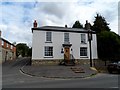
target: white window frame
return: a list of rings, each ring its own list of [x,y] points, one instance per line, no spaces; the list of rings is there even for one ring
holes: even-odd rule
[[[69,43],[69,33],[64,33],[64,41],[65,43]]]
[[[47,58],[47,57],[50,58],[48,57],[53,58],[53,46],[45,46],[44,49],[44,57]],[[50,49],[51,47],[51,51]],[[49,50],[50,50],[50,51],[49,52]]]
[[[9,45],[7,42],[7,47],[8,49]]]
[[[4,41],[2,39],[2,47],[4,45]]]
[[[79,35],[81,36],[81,42],[82,44],[86,44],[86,34],[82,33],[84,34]]]
[[[10,45],[10,48],[13,49],[13,45]]]
[[[46,42],[52,42],[52,32],[46,32]]]
[[[88,48],[86,47],[80,47],[80,57],[88,57]],[[82,51],[82,49],[83,49],[83,50]]]

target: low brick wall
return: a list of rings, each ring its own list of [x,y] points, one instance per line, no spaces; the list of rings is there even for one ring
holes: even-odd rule
[[[45,60],[41,59],[43,60],[33,60],[32,59],[31,64],[35,66],[44,65],[59,65],[59,63],[64,59],[55,59],[49,60]],[[89,64],[89,59],[76,59],[75,62],[76,66],[77,65]]]
[[[107,67],[108,64],[111,63],[109,60],[105,61],[98,59],[99,60],[94,60],[94,66],[98,71],[99,72],[105,73],[108,72]]]
[[[41,65],[57,65],[61,62],[59,61],[63,61],[59,59],[60,60],[53,59],[55,60],[32,60],[32,65],[38,66]]]
[[[76,65],[81,65],[90,64],[90,60],[88,59],[76,59],[75,62]]]

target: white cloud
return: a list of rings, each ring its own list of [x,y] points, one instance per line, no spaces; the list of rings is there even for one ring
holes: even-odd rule
[[[70,27],[72,27],[73,23],[77,20],[78,20],[83,24],[85,24],[85,21],[88,20],[92,25],[95,17],[97,12],[104,16],[107,22],[110,23],[110,27],[114,32],[118,33],[118,24],[117,26],[118,18],[118,9],[117,5],[118,5],[117,1],[111,0],[109,2],[106,0],[88,0],[73,0],[76,2],[50,2],[44,3],[46,2],[40,2],[36,0],[37,2],[32,1],[30,0],[30,2],[24,3],[22,3],[26,1],[18,2],[13,2],[1,4],[0,2],[0,9],[2,6],[2,10],[0,13],[0,18],[2,18],[2,22],[0,22],[0,29],[1,29],[3,33],[3,37],[12,42],[16,41],[17,43],[21,42],[25,42],[29,44],[31,47],[32,39],[31,40],[32,36],[31,28],[35,19],[38,21],[38,25],[40,26],[47,25],[64,26],[66,24]],[[2,12],[2,16],[1,14]]]

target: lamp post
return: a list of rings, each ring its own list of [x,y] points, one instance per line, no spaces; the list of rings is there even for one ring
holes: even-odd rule
[[[92,67],[92,55],[91,46],[92,34],[91,30],[89,28],[88,33],[88,38],[90,51],[90,67]]]

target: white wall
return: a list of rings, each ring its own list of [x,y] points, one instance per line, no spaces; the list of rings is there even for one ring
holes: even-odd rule
[[[46,40],[46,35],[45,37],[46,33],[43,31],[35,31],[34,29],[33,34],[33,42],[32,46],[33,44],[32,48],[33,46],[32,55],[32,59],[48,59],[48,58],[44,58],[44,46],[53,46],[53,58],[49,58],[49,59],[53,59],[54,58],[55,59],[59,59],[63,58],[62,54],[61,53],[62,44],[64,39],[63,38],[63,34],[59,32],[52,32],[52,43],[44,43],[46,42],[45,38]]]
[[[62,45],[64,42],[64,32],[52,32],[52,43],[45,43],[46,39],[46,35],[45,31],[43,31],[33,30],[33,36],[32,49],[33,47],[32,54],[32,58],[33,60],[40,59],[49,59],[47,60],[54,59],[61,59],[65,58],[63,56],[63,54],[61,54],[61,51]],[[87,44],[81,44],[80,37],[81,37],[79,33],[71,33],[69,34],[70,40],[71,45],[72,43],[71,49],[72,47],[72,51],[69,53],[72,53],[76,60],[77,59],[88,59],[89,57],[89,46],[88,39],[85,40],[87,41]],[[53,58],[44,58],[44,46],[53,46]],[[96,38],[96,34],[93,35],[92,46],[91,44],[92,48],[92,57],[93,59],[97,59],[97,53]],[[82,58],[80,58],[80,47],[88,47],[88,57]],[[86,33],[86,37],[87,38],[87,34]]]
[[[81,40],[80,37],[81,39],[81,34],[77,33],[70,33],[70,41],[72,45],[71,49],[72,48],[71,54],[72,53],[76,60],[77,59],[81,59],[79,58],[84,59],[89,58],[87,57],[83,57],[85,58],[80,57],[80,47],[87,47],[88,45],[88,43],[84,44],[81,44]],[[87,40],[87,36],[86,34],[86,38]]]
[[[2,47],[0,47],[0,65],[2,62]]]
[[[6,62],[7,60],[12,60],[14,57],[13,57],[13,54],[12,51],[4,48],[2,48],[2,62],[5,62],[5,59],[6,59]],[[6,52],[8,52],[6,53]],[[7,54],[7,55],[6,54]]]

